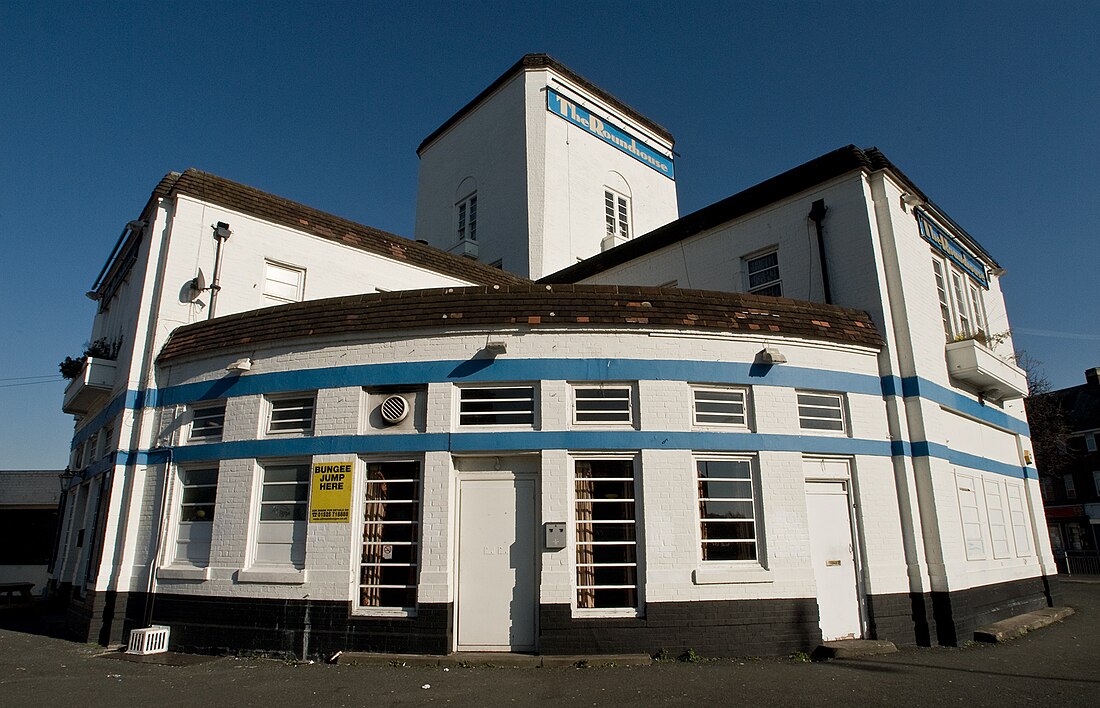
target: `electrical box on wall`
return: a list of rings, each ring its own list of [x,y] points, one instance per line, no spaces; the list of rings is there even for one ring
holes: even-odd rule
[[[557,523],[549,522],[544,524],[545,530],[545,546],[547,550],[558,550],[566,547],[566,523]]]

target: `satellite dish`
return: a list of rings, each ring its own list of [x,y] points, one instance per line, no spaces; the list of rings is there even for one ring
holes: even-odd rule
[[[207,284],[205,276],[200,268],[196,277],[191,282],[190,286],[193,293],[193,298],[196,298],[207,289]]]

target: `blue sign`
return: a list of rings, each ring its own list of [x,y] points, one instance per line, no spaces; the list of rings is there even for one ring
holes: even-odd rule
[[[648,146],[620,128],[597,116],[551,89],[546,88],[548,111],[585,130],[610,145],[631,156],[660,173],[674,180],[674,170],[673,159]]]
[[[988,289],[988,281],[984,265],[960,245],[955,238],[937,225],[919,209],[916,213],[919,229],[922,237],[929,241],[933,246],[970,275],[984,287]]]

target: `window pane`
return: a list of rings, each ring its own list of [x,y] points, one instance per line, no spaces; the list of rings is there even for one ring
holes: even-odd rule
[[[368,465],[366,491],[364,503],[363,549],[360,573],[360,607],[389,607],[408,610],[416,605],[417,560],[419,536],[419,515],[420,467],[419,462],[375,462]]]
[[[637,553],[633,463],[629,460],[577,460],[575,464],[575,480],[576,502],[575,506],[577,607],[587,609],[612,608],[637,608]]]
[[[696,464],[703,561],[755,560],[757,556],[757,536],[755,490],[751,460],[745,459],[730,460],[698,460]]]
[[[505,425],[534,424],[534,387],[501,387],[499,388],[469,388],[460,390],[460,400],[459,421],[461,425]]]

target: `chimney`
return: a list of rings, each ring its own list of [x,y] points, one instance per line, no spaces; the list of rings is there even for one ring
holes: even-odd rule
[[[1085,370],[1085,377],[1087,385],[1091,387],[1100,387],[1100,367],[1096,367]]]

